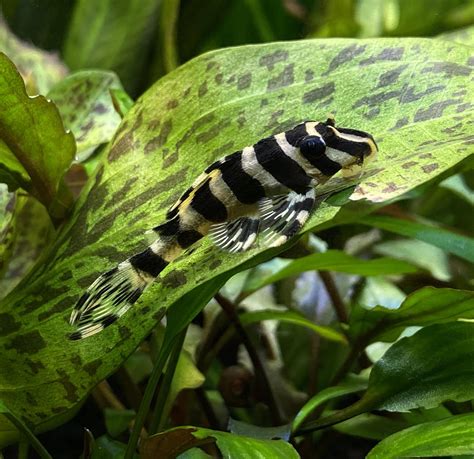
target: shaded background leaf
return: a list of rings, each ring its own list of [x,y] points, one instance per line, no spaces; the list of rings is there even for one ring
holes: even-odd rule
[[[136,76],[143,74],[145,69],[144,65],[150,45],[150,37],[157,24],[157,14],[160,3],[158,0],[128,0],[92,2],[85,0],[78,0],[75,4],[74,11],[65,41],[63,53],[65,61],[72,70],[92,68],[111,70],[118,74],[125,87],[132,95],[136,94],[140,81]]]
[[[92,154],[96,147],[111,140],[112,137],[121,121],[121,116],[115,111],[110,90],[124,90],[117,76],[112,72],[92,70],[77,72],[67,77],[57,84],[49,91],[48,96],[57,106],[66,129],[71,130],[75,137],[76,143],[76,159],[82,161]]]
[[[46,94],[54,84],[58,82],[66,76],[68,72],[67,68],[61,61],[56,53],[49,52],[39,49],[28,43],[21,41],[10,31],[8,26],[0,14],[0,50],[4,53],[12,60],[25,81],[26,88],[28,95]]]

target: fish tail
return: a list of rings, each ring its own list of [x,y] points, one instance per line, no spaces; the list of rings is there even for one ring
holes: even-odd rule
[[[96,279],[81,297],[71,313],[70,324],[76,326],[76,330],[68,337],[72,340],[79,340],[94,335],[113,323],[130,309],[140,296],[148,285],[152,283],[165,267],[177,257],[188,247],[203,237],[204,235],[194,230],[184,229],[180,226],[179,217],[175,217],[149,231],[154,235],[154,242],[143,251],[130,257],[111,270],[104,273]]]
[[[157,240],[148,248],[122,262],[117,266],[99,276],[81,297],[73,309],[70,319],[70,324],[76,326],[76,330],[68,337],[72,340],[79,340],[95,334],[113,323],[133,306],[148,285],[152,283],[162,270],[168,265],[170,260],[166,260],[166,245]],[[162,253],[155,250],[160,247]]]

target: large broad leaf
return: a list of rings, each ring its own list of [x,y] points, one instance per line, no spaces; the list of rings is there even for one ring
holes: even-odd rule
[[[194,427],[183,427],[181,428],[172,429],[150,437],[144,442],[141,453],[141,457],[148,459],[159,457],[163,459],[170,459],[175,458],[180,454],[196,446],[215,443],[222,455],[224,459],[252,457],[256,457],[282,459],[297,459],[299,456],[292,445],[282,440],[267,440],[239,435],[202,428]]]
[[[391,346],[381,359],[376,362],[371,372],[367,391],[360,401],[336,413],[303,426],[299,431],[310,431],[340,422],[362,413],[376,409],[403,412],[418,408],[432,408],[448,400],[460,402],[474,399],[474,324],[467,322],[455,322],[446,324],[434,325],[423,328],[413,335],[402,339]]]
[[[58,191],[62,177],[74,157],[75,145],[73,135],[65,132],[61,118],[56,107],[42,96],[32,98],[27,95],[23,80],[13,64],[4,54],[0,52],[0,139],[4,145],[0,150],[0,167],[3,176],[12,173],[13,179],[6,184],[15,188],[20,177],[24,177],[23,170],[29,175],[20,185],[31,193],[47,207],[52,215],[59,218],[65,213],[65,208],[70,202],[66,201],[67,195],[65,188],[61,189],[61,196],[57,197]]]
[[[429,422],[414,426],[396,433],[388,437],[380,443],[371,451],[367,457],[369,459],[394,459],[402,457],[423,457],[456,456],[474,454],[474,413],[469,413],[450,417],[446,419],[434,422]]]
[[[81,161],[85,159],[101,144],[110,141],[122,119],[114,107],[110,90],[122,90],[122,85],[116,75],[112,72],[90,70],[75,73],[69,76],[54,86],[48,94],[48,98],[52,99],[58,108],[66,128],[71,130],[75,136],[77,148],[77,159]]]
[[[66,336],[72,331],[67,322],[72,307],[82,292],[98,274],[145,246],[143,233],[161,222],[167,209],[193,179],[213,160],[305,119],[325,119],[328,113],[335,112],[339,124],[370,131],[375,137],[382,152],[360,188],[369,190],[365,196],[378,201],[394,198],[445,171],[471,153],[469,122],[471,122],[469,48],[440,40],[404,39],[359,41],[338,39],[329,41],[305,41],[241,47],[213,52],[192,61],[167,75],[142,97],[126,115],[95,176],[85,188],[70,222],[64,226],[49,255],[32,275],[4,300],[0,307],[10,323],[0,340],[0,398],[7,400],[12,409],[38,427],[44,429],[50,426],[86,395],[93,385],[115,370],[149,332],[164,309],[197,286],[219,275],[268,259],[279,251],[259,248],[240,255],[219,253],[206,238],[197,250],[175,261],[147,291],[132,310],[116,324],[98,335],[80,342],[69,342]],[[323,203],[305,227],[307,232],[332,218],[340,209]],[[193,318],[184,308],[180,317]]]

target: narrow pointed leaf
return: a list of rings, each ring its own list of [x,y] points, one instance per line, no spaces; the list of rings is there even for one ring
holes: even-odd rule
[[[439,289],[432,287],[425,287],[409,295],[398,309],[386,308],[382,306],[378,306],[369,309],[359,305],[355,306],[351,314],[349,332],[353,338],[359,337],[363,342],[368,343],[377,340],[388,340],[395,339],[406,326],[424,326],[439,323],[451,322],[461,319],[474,319],[474,292],[454,289]]]
[[[387,257],[369,260],[363,260],[349,255],[341,251],[332,250],[322,253],[318,253],[296,259],[290,262],[280,270],[266,277],[253,277],[246,283],[244,293],[248,294],[265,286],[271,284],[287,277],[294,276],[307,271],[318,270],[325,270],[355,274],[366,276],[373,276],[416,272],[417,268],[411,264],[406,262]]]
[[[245,325],[266,320],[276,320],[281,322],[295,324],[309,329],[326,339],[342,343],[347,344],[347,341],[343,334],[329,327],[316,324],[307,319],[301,314],[295,311],[262,310],[259,311],[247,312],[240,315],[241,322]]]
[[[361,223],[369,225],[405,236],[421,240],[436,246],[448,252],[456,255],[470,262],[474,263],[474,239],[440,228],[426,224],[377,215],[373,215],[362,218]]]

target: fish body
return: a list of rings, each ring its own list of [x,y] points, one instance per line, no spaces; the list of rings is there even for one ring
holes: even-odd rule
[[[324,183],[340,170],[347,175],[354,175],[377,151],[377,146],[371,134],[351,129],[336,127],[333,118],[324,122],[306,121],[287,131],[262,139],[253,145],[231,154],[211,164],[184,193],[166,214],[166,221],[150,230],[154,242],[143,251],[130,257],[111,270],[99,276],[78,301],[71,315],[70,323],[76,326],[76,331],[70,335],[70,339],[77,340],[93,335],[112,323],[127,311],[137,300],[144,290],[160,273],[171,262],[190,246],[209,234],[216,245],[224,250],[232,252],[246,251],[254,245],[258,234],[262,234],[263,244],[270,247],[283,244],[300,230],[307,220],[315,203],[315,187]]]

